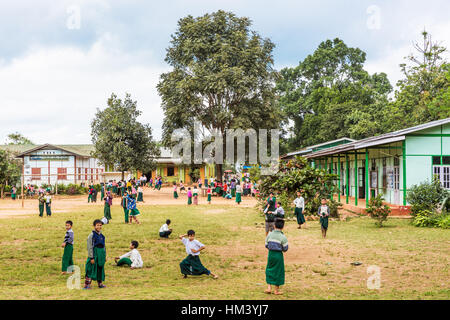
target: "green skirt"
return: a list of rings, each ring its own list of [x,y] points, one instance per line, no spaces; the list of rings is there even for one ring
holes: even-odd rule
[[[111,212],[110,205],[105,203],[104,210],[104,218],[105,216],[108,220],[108,221],[112,219],[111,214]]]
[[[192,204],[192,197],[188,197],[188,203],[187,201],[188,205]]]
[[[284,258],[282,251],[275,251],[269,250],[267,263],[266,270],[266,283],[272,285],[279,286],[284,285],[285,281],[285,277]]]
[[[141,192],[138,193],[137,202],[143,202],[143,193]]]
[[[129,210],[125,207],[123,208],[124,212],[125,223],[128,223],[129,221]]]
[[[297,223],[300,225],[305,223],[305,219],[303,213],[303,209],[301,208],[297,208],[296,206],[294,213],[296,215],[297,219]]]
[[[44,212],[44,209],[45,205],[43,204],[39,204],[39,216],[42,217]]]
[[[135,216],[140,215],[140,213],[138,209],[131,209],[129,214],[131,215],[129,216]]]
[[[118,187],[117,186],[113,186],[113,193],[117,194],[118,192]]]
[[[199,256],[188,255],[180,264],[180,269],[182,274],[187,275],[200,275],[205,274],[209,275],[210,271],[203,266],[200,260]]]
[[[236,196],[236,190],[237,189],[233,188],[231,190],[231,196],[234,197]]]
[[[321,228],[325,229],[326,231],[328,228],[328,217],[320,217],[320,222]]]
[[[174,190],[173,195],[176,200],[178,198],[178,194],[177,191],[175,191]]]
[[[45,204],[46,210],[46,212],[47,216],[51,216],[52,212],[51,214],[51,205],[47,203]]]
[[[208,194],[207,197],[207,201],[210,202],[211,200],[211,194]]]
[[[128,258],[123,258],[119,260],[118,259],[117,266],[127,265],[131,267],[132,261]]]
[[[236,203],[240,203],[242,201],[241,198],[241,193],[236,193],[236,200],[235,198]]]
[[[11,196],[12,200],[15,200],[16,198],[16,194],[12,194]]]
[[[66,246],[64,247],[64,251],[62,259],[62,271],[65,272],[67,271],[68,267],[74,264],[73,261],[73,245],[71,244],[66,243]]]
[[[90,259],[88,256],[87,260],[85,270],[86,268],[86,272],[85,276],[90,279],[100,281],[104,281],[105,279],[105,274],[104,267],[106,260],[106,252],[104,248],[102,248],[94,247],[94,264],[90,264]]]

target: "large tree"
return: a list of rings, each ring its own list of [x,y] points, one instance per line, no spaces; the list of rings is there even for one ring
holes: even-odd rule
[[[422,41],[414,43],[414,52],[405,58],[406,62],[399,65],[405,77],[396,83],[398,88],[395,95],[395,101],[389,105],[389,116],[387,119],[388,130],[395,130],[404,128],[439,119],[450,117],[449,85],[450,81],[449,72],[450,66],[444,56],[447,49],[438,43],[433,41],[431,35],[424,31],[422,33]]]
[[[91,130],[92,141],[95,147],[94,156],[100,160],[103,164],[114,167],[114,169],[122,172],[122,179],[124,179],[124,172],[131,170],[139,170],[143,172],[154,169],[155,165],[152,158],[160,153],[156,144],[153,140],[151,127],[147,124],[140,123],[137,119],[142,113],[137,108],[137,102],[132,100],[130,94],[126,94],[124,101],[120,99],[113,93],[107,102],[107,107],[103,110],[97,109],[97,112],[91,124]]]
[[[352,135],[351,126],[359,120],[357,112],[365,115],[370,110],[374,104],[387,103],[387,95],[393,89],[384,73],[370,75],[363,67],[367,56],[361,49],[349,47],[339,38],[332,40],[327,40],[321,43],[313,54],[309,55],[294,68],[286,68],[281,71],[281,76],[277,83],[277,89],[280,97],[279,102],[282,109],[292,125],[292,137],[287,142],[289,150],[301,147]],[[379,132],[379,128],[371,128],[370,132],[361,132],[362,135]]]
[[[14,157],[10,152],[0,149],[0,193],[2,198],[5,186],[8,185],[12,186],[17,184],[19,182],[21,175],[21,166],[20,162],[16,159]]]
[[[177,30],[172,38],[165,60],[173,69],[163,74],[157,87],[162,100],[162,106],[165,116],[163,124],[163,142],[167,147],[172,146],[171,136],[175,129],[183,128],[192,131],[193,122],[201,125],[207,136],[217,131],[222,137],[227,129],[250,128],[257,130],[261,128],[270,129],[279,127],[280,115],[274,102],[274,80],[277,72],[273,69],[273,59],[272,52],[274,45],[268,38],[264,39],[256,32],[250,29],[251,21],[245,17],[237,17],[234,13],[221,11],[195,18],[188,16],[179,20]],[[216,162],[216,172],[218,180],[222,178],[222,164]]]

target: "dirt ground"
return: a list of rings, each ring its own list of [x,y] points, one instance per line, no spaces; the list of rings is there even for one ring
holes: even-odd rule
[[[37,199],[25,199],[23,209],[22,206],[22,200],[0,199],[0,219],[11,218],[13,217],[17,218],[38,213],[38,203]],[[158,191],[148,187],[144,189],[144,203],[139,203],[138,206],[163,205],[186,205],[187,201],[186,191],[180,194],[178,199],[173,199],[173,188],[169,186]],[[87,203],[87,195],[77,196],[64,196],[54,195],[52,198],[52,212],[66,212],[81,207],[103,206],[103,202],[98,194],[97,203]],[[213,197],[211,202],[212,204],[236,206],[235,199],[228,200],[221,197]],[[257,201],[251,197],[242,197],[241,207],[252,207],[256,205]],[[207,204],[207,197],[200,194],[199,199],[199,204]],[[113,205],[120,205],[120,198],[116,197],[113,201]]]

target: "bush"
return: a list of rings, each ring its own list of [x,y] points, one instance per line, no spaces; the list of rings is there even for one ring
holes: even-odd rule
[[[370,199],[368,208],[366,210],[367,214],[368,212],[372,218],[376,220],[375,224],[379,227],[382,227],[382,223],[387,220],[387,218],[391,210],[388,205],[383,205],[383,204],[384,199],[381,194],[378,195]]]
[[[424,182],[418,185],[413,185],[407,195],[407,200],[411,206],[411,212],[412,216],[416,216],[419,212],[426,211],[434,212],[434,211],[441,206],[445,198],[446,198],[450,195],[447,190],[443,188],[439,180],[435,178],[432,182]]]
[[[450,227],[450,215],[449,213],[439,214],[434,213],[431,211],[427,210],[423,210],[423,211],[418,212],[413,221],[413,225],[417,227],[437,227],[445,229],[449,229]]]

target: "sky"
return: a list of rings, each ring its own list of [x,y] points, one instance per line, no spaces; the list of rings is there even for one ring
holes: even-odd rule
[[[171,70],[164,60],[171,35],[175,33],[178,20],[188,15],[199,16],[222,9],[252,19],[252,29],[275,43],[274,56],[275,68],[293,67],[314,51],[321,42],[328,39],[341,38],[348,46],[361,48],[368,55],[365,67],[370,73],[385,72],[393,85],[402,77],[399,66],[412,51],[413,42],[418,41],[424,28],[442,45],[450,47],[450,0],[429,0],[425,2],[417,0],[317,0],[313,1],[293,0],[187,0],[183,1],[91,0],[39,0],[0,1],[0,144],[5,143],[8,133],[19,132],[36,143],[71,144],[91,144],[90,123],[98,109],[105,109],[107,99],[113,92],[122,97],[129,92],[142,112],[140,121],[151,125],[155,139],[160,139],[163,115],[156,87],[161,73]]]

